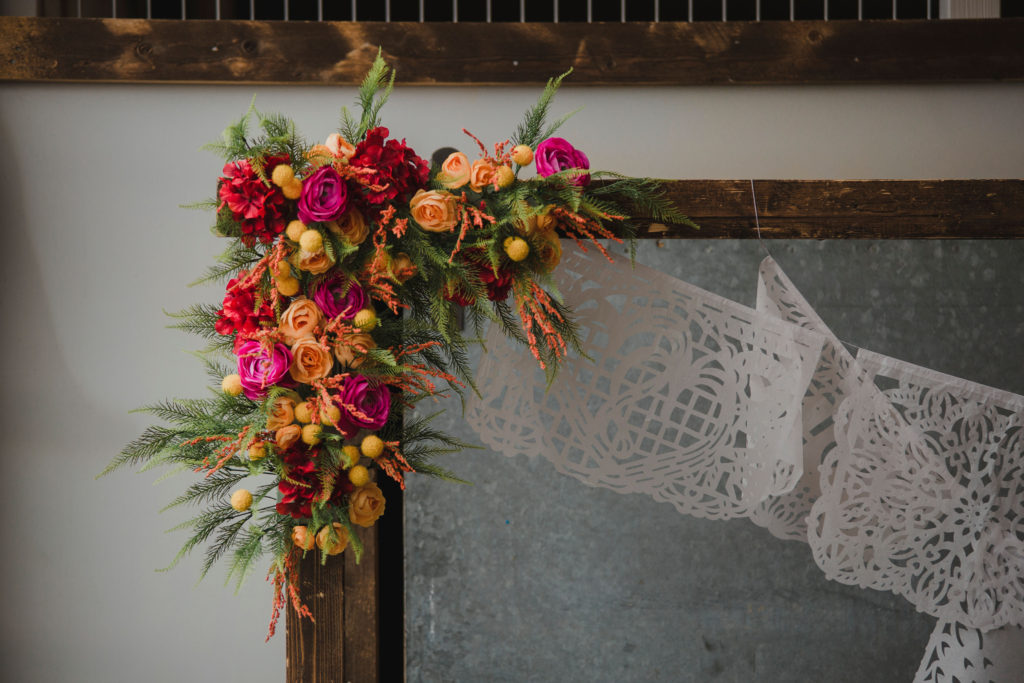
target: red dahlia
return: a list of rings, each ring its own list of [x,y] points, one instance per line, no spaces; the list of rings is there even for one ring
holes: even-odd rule
[[[254,245],[257,240],[268,245],[276,236],[284,231],[286,223],[286,199],[278,187],[265,184],[254,171],[249,161],[243,160],[227,163],[223,169],[223,175],[219,180],[218,196],[221,201],[220,209],[227,205],[235,219],[241,223],[242,241],[248,246]],[[277,165],[288,162],[288,157],[269,157],[264,164],[265,173],[268,177]]]
[[[288,515],[296,519],[308,518],[312,517],[312,504],[322,493],[322,484],[316,461],[319,451],[315,449],[310,449],[303,444],[297,442],[281,455],[286,467],[286,477],[279,482],[278,488],[282,498],[276,505],[276,511],[282,515]],[[339,506],[354,487],[343,472],[339,469],[329,503]]]
[[[413,150],[406,146],[404,139],[400,142],[394,139],[386,140],[389,130],[385,127],[378,127],[368,131],[365,139],[356,146],[356,150],[349,162],[352,167],[373,170],[370,174],[359,176],[368,187],[366,198],[367,204],[376,205],[396,201],[405,201],[418,189],[425,187],[429,176],[429,168],[427,162],[415,154]]]

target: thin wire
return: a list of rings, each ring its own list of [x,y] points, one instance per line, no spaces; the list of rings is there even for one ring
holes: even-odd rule
[[[750,185],[751,189],[757,237],[760,245],[766,255],[771,256],[771,254],[765,242],[762,237],[760,228],[756,194],[754,186],[754,180],[750,179]]]

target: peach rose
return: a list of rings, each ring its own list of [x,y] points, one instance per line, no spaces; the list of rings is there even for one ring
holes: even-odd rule
[[[348,544],[349,540],[349,534],[347,529],[341,524],[336,522],[329,526],[325,526],[317,533],[316,540],[317,547],[323,550],[329,555],[337,555],[344,551]]]
[[[323,323],[323,315],[316,303],[304,297],[297,297],[282,314],[278,330],[282,339],[286,344],[290,345],[303,338],[313,337],[315,329]]]
[[[484,187],[490,185],[494,185],[495,179],[496,167],[491,164],[485,159],[478,159],[471,165],[469,184],[471,189],[477,192],[481,192]]]
[[[300,250],[297,255],[295,265],[300,269],[308,272],[312,274],[322,274],[334,266],[334,260],[324,251],[313,253]]]
[[[324,378],[330,373],[334,360],[330,353],[322,348],[315,338],[303,338],[294,343],[291,348],[293,358],[289,371],[292,378],[299,382],[308,384],[315,380]]]
[[[349,243],[355,246],[359,245],[367,238],[369,231],[366,220],[362,213],[355,209],[350,209],[337,221],[333,221],[327,224],[328,229],[333,233],[342,237]]]
[[[371,527],[383,513],[385,508],[385,498],[376,483],[371,482],[357,489],[349,497],[349,515],[351,523],[365,527]]]
[[[325,145],[333,156],[348,159],[355,154],[355,147],[347,141],[338,133],[332,133],[326,140]]]
[[[334,354],[339,363],[353,369],[359,367],[366,359],[363,353],[370,349],[376,348],[376,344],[370,335],[364,332],[356,332],[342,336],[334,347]]]
[[[291,424],[280,428],[275,433],[275,443],[279,451],[286,450],[300,439],[302,429],[300,425],[296,424]]]
[[[271,405],[266,425],[266,431],[275,431],[294,422],[294,401],[290,398],[282,396],[275,399]]]
[[[402,252],[392,258],[390,264],[390,271],[392,275],[398,282],[403,283],[415,276],[417,268],[408,254]]]
[[[560,241],[554,232],[550,232],[540,235],[539,245],[535,253],[540,261],[549,272],[558,266],[561,260],[562,252]]]
[[[443,232],[450,231],[458,223],[458,209],[455,195],[441,191],[426,191],[421,189],[417,191],[410,202],[410,206],[412,217],[421,228],[429,232]]]
[[[440,171],[437,177],[437,181],[447,189],[455,189],[461,187],[470,181],[470,163],[468,158],[464,153],[456,152],[449,155],[441,166]]]

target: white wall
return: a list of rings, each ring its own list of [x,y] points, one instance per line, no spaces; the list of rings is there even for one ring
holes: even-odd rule
[[[335,129],[339,105],[351,103],[352,89],[146,86],[0,85],[0,189],[5,257],[0,268],[0,289],[8,311],[2,339],[4,402],[0,448],[2,581],[7,598],[2,620],[0,659],[4,681],[274,681],[284,677],[284,629],[270,645],[261,644],[270,608],[270,588],[257,576],[236,596],[221,586],[220,571],[195,587],[200,554],[165,575],[152,572],[172,558],[183,537],[161,533],[184,517],[157,511],[185,485],[183,476],[154,485],[155,474],[122,473],[93,481],[111,457],[149,422],[130,409],[165,397],[198,395],[205,381],[197,362],[185,353],[200,342],[164,328],[162,311],[220,297],[219,289],[187,289],[221,246],[207,231],[210,215],[177,209],[177,205],[212,195],[220,162],[198,148],[245,110],[254,91],[261,109],[291,113],[306,136],[319,139]],[[956,178],[1024,177],[1024,84],[893,87],[567,88],[556,101],[555,112],[586,106],[562,133],[589,154],[595,168],[675,178]],[[470,146],[459,130],[465,125],[485,141],[504,139],[539,91],[533,88],[399,88],[386,110],[385,122],[424,156],[442,145]]]

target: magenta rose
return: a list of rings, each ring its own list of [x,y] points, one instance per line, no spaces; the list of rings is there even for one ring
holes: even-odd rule
[[[375,430],[380,429],[386,423],[390,409],[391,397],[389,388],[384,384],[373,385],[364,376],[353,376],[346,379],[341,391],[335,399],[342,413],[339,423],[342,432],[346,438],[352,438],[362,429]]]
[[[314,222],[330,222],[339,219],[344,213],[348,205],[347,188],[341,176],[330,166],[323,166],[309,177],[303,181],[302,194],[298,202],[298,216],[300,221],[307,225]]]
[[[258,341],[246,341],[237,348],[238,361],[238,370],[245,395],[252,400],[257,400],[266,396],[268,388],[275,384],[285,376],[288,371],[292,361],[292,355],[288,347],[283,344],[277,343],[269,354]]]
[[[553,137],[545,140],[538,145],[535,155],[535,162],[538,174],[544,177],[569,169],[579,169],[586,170],[590,168],[589,160],[583,152],[576,149],[563,138]],[[582,174],[572,179],[572,183],[578,186],[585,186],[590,183],[590,174]]]
[[[339,316],[345,320],[352,320],[359,311],[366,307],[366,295],[361,286],[355,281],[340,273],[336,273],[315,286],[312,293],[314,301],[327,318],[333,320]]]

